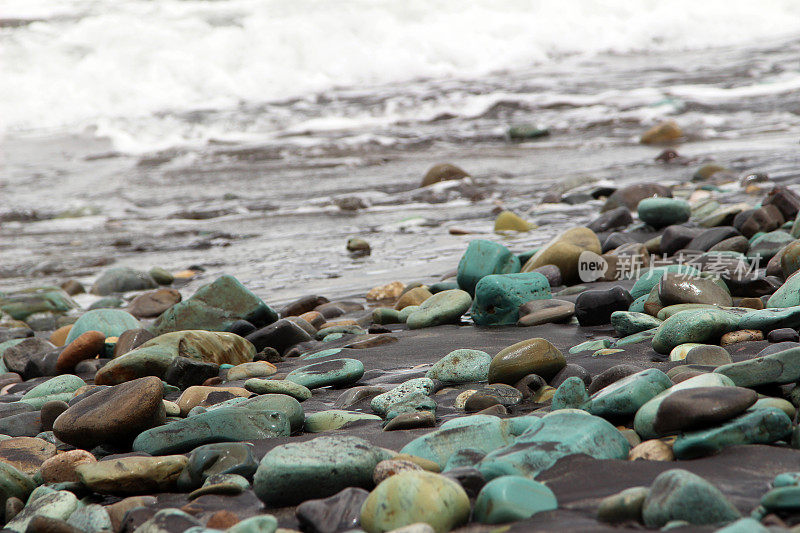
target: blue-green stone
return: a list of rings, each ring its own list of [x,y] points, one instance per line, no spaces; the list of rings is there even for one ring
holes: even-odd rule
[[[529,518],[540,512],[558,509],[558,502],[552,491],[543,484],[521,476],[510,475],[495,478],[483,487],[477,497],[473,513],[474,520],[481,523],[490,524],[497,524],[517,521]]]
[[[472,307],[471,315],[475,323],[479,325],[508,325],[515,324],[519,317],[519,307],[523,304],[532,300],[551,299],[551,293],[549,281],[543,274],[536,272],[526,272],[522,273],[484,276],[475,286],[475,297]]]
[[[457,281],[460,288],[472,295],[478,282],[487,275],[517,273],[521,268],[520,260],[515,256],[504,246],[496,242],[485,240],[473,240],[469,244],[458,265]]]

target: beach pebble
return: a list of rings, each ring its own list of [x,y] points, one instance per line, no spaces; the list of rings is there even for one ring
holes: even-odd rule
[[[553,396],[551,406],[551,411],[555,411],[561,409],[580,409],[589,402],[589,398],[584,381],[579,378],[574,376],[566,379],[557,389]]]
[[[137,318],[154,318],[160,315],[165,311],[182,300],[180,292],[174,289],[167,289],[164,288],[139,294],[128,305],[126,309],[130,314]]]
[[[419,465],[407,460],[390,459],[382,461],[377,464],[373,473],[373,480],[376,486],[384,480],[391,476],[395,475],[402,472],[411,471],[422,471],[423,469]]]
[[[453,351],[435,363],[426,374],[427,378],[438,380],[447,383],[462,383],[486,381],[488,377],[489,368],[492,358],[488,353],[479,350],[465,349],[459,349]]]
[[[674,469],[659,474],[653,482],[643,505],[642,512],[644,524],[649,527],[659,528],[673,520],[683,520],[693,525],[716,524],[728,522],[739,519],[740,513],[718,489],[702,478],[686,470]]]
[[[13,437],[0,441],[0,461],[5,463],[28,475],[34,475],[45,461],[55,456],[56,452],[56,447],[51,443],[39,438],[27,437]]]
[[[437,533],[446,532],[468,521],[470,513],[469,499],[463,488],[457,483],[443,476],[427,472],[401,472],[386,479],[372,491],[364,502],[360,517],[361,527],[369,533],[378,533],[421,522],[429,524]]]
[[[370,406],[375,413],[382,416],[386,415],[391,407],[412,395],[419,394],[427,396],[433,390],[434,382],[428,378],[415,378],[405,382],[390,390],[374,397],[370,402]]]
[[[336,494],[324,499],[315,499],[306,501],[297,506],[295,514],[300,525],[304,531],[312,531],[316,533],[334,533],[354,529],[358,526],[361,508],[369,493],[362,488],[352,487],[344,489]]]
[[[693,303],[714,305],[723,307],[733,305],[732,299],[723,282],[716,282],[710,278],[692,277],[677,273],[666,272],[661,278],[658,287],[658,295],[661,302],[664,306],[686,303]]]
[[[533,326],[548,323],[553,323],[566,322],[574,315],[575,309],[574,303],[556,299],[545,299],[543,300],[533,300],[522,304],[519,308],[519,318],[517,322],[517,326]]]
[[[630,450],[629,456],[629,460],[633,461],[637,460],[658,461],[673,461],[675,458],[671,446],[660,440],[647,440],[637,445]]]
[[[95,357],[103,353],[106,337],[103,333],[96,331],[87,331],[74,340],[61,351],[56,362],[56,370],[60,373],[67,373],[72,372],[77,364],[83,360]]]
[[[488,379],[489,383],[504,383],[513,385],[523,377],[529,374],[537,374],[547,380],[556,375],[566,364],[566,360],[561,352],[548,341],[541,338],[534,338],[514,344],[502,350],[493,358],[489,368]]]
[[[92,293],[97,295],[104,296],[116,293],[120,293],[153,289],[158,285],[148,273],[140,271],[127,267],[115,267],[104,271],[93,285],[91,289]]]
[[[497,524],[523,520],[531,517],[540,512],[558,509],[557,499],[551,490],[543,484],[524,477],[513,476],[502,476],[491,481],[482,488],[476,499],[473,515],[475,521],[487,524]]]
[[[380,416],[353,411],[335,410],[327,410],[321,411],[308,415],[305,420],[304,431],[310,433],[317,433],[341,428],[349,423],[362,420],[374,420],[378,421],[382,420]]]
[[[800,340],[800,335],[795,329],[789,328],[782,328],[776,329],[770,331],[767,336],[767,340],[772,343],[789,342],[796,342]]]
[[[473,240],[469,244],[458,265],[457,281],[460,288],[472,295],[475,293],[475,287],[483,277],[495,274],[507,274],[519,272],[521,267],[519,259],[515,256],[503,245],[487,240]]]
[[[252,378],[245,381],[244,388],[247,390],[259,394],[266,394],[270,393],[277,394],[286,394],[302,402],[312,397],[312,393],[307,387],[288,380],[273,380],[256,378]]]
[[[543,265],[554,265],[558,267],[565,282],[569,284],[578,282],[578,261],[582,252],[587,251],[601,254],[601,244],[596,234],[590,229],[583,227],[575,227],[557,236],[540,248],[523,266],[522,272],[530,272]]]
[[[721,346],[701,344],[690,348],[684,357],[687,364],[694,364],[708,366],[719,366],[733,362],[727,350]]]
[[[674,120],[666,120],[652,127],[643,133],[640,139],[640,144],[661,144],[668,143],[680,140],[684,135],[682,130]]]
[[[627,522],[642,522],[642,510],[644,502],[649,492],[649,487],[632,487],[607,497],[601,500],[597,512],[597,518],[599,521],[613,524]]]
[[[252,343],[257,351],[261,351],[268,347],[273,348],[282,354],[294,345],[311,340],[315,332],[311,333],[293,321],[288,318],[283,318],[263,328],[257,330],[247,335],[246,339]]]
[[[77,449],[64,452],[49,458],[41,464],[40,469],[42,478],[46,483],[77,482],[79,479],[76,470],[77,466],[88,463],[96,462],[96,458],[91,453],[84,450]]]
[[[420,187],[425,187],[442,181],[457,180],[469,176],[469,174],[459,167],[449,163],[441,163],[433,166],[427,171],[421,182]]]
[[[436,418],[434,410],[415,410],[401,413],[395,415],[396,404],[387,414],[387,421],[383,428],[385,431],[389,431],[411,429],[423,427],[434,427],[436,424]]]
[[[310,389],[329,386],[345,386],[355,384],[364,375],[364,366],[362,362],[356,359],[343,358],[330,360],[301,367],[294,370],[287,375],[285,379]]]
[[[592,395],[588,405],[588,411],[595,415],[610,418],[616,418],[634,415],[638,409],[654,397],[673,385],[671,380],[660,370],[652,368],[628,376],[616,381]]]
[[[691,209],[688,203],[682,200],[671,198],[655,197],[641,200],[638,205],[637,209],[640,220],[656,228],[661,228],[675,224],[680,224],[689,220],[691,216]]]
[[[475,323],[479,325],[508,325],[516,323],[519,316],[519,310],[520,306],[532,300],[550,299],[551,295],[549,282],[543,275],[537,272],[520,273],[484,276],[475,286],[475,297],[472,307],[471,314]]]
[[[30,405],[36,409],[40,409],[46,403],[53,400],[68,401],[77,390],[86,385],[82,379],[74,375],[66,374],[52,378],[44,382],[37,385],[24,394],[19,401]]]
[[[739,317],[732,313],[724,310],[706,309],[708,310],[686,311],[680,312],[666,319],[658,328],[652,342],[653,347],[658,353],[667,354],[677,345],[687,343],[702,343],[718,339],[724,334],[738,328]]]
[[[243,363],[230,368],[227,373],[226,378],[228,381],[241,380],[245,380],[249,378],[261,378],[271,376],[278,372],[276,366],[266,361],[259,361],[257,362]]]
[[[64,343],[68,345],[83,334],[89,331],[97,331],[104,335],[104,337],[117,337],[127,330],[140,328],[140,324],[138,320],[127,312],[119,309],[96,309],[85,313],[74,323]]]
[[[469,310],[472,300],[468,292],[458,289],[440,292],[428,298],[420,304],[418,308],[407,317],[406,323],[410,329],[417,329],[458,322],[463,314]]]
[[[9,530],[21,533],[28,531],[32,521],[37,517],[65,520],[75,511],[78,506],[78,499],[73,493],[63,490],[50,492],[29,500],[23,509],[10,521],[4,526]]]

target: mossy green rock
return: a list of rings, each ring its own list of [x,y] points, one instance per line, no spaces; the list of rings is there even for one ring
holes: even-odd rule
[[[549,281],[543,274],[536,272],[527,272],[523,273],[484,276],[475,286],[475,299],[472,306],[471,316],[477,325],[508,325],[515,324],[519,317],[519,307],[523,304],[532,300],[551,299],[551,293]]]
[[[672,382],[662,370],[651,368],[623,378],[600,390],[591,396],[587,411],[595,415],[613,419],[618,418],[632,416],[647,402],[672,386]]]
[[[724,365],[716,368],[714,372],[730,378],[737,386],[748,387],[770,384],[785,384],[800,380],[800,347],[798,347],[740,362]]]
[[[495,274],[506,274],[519,272],[521,266],[518,258],[511,253],[506,247],[496,242],[485,240],[473,240],[469,244],[458,265],[457,277],[458,287],[472,295],[478,282],[485,276]]]
[[[719,426],[705,430],[685,433],[679,436],[673,445],[673,451],[677,459],[691,459],[711,455],[729,446],[749,444],[768,444],[784,438],[790,434],[792,429],[792,421],[786,413],[778,409],[772,407],[752,410]]]
[[[680,224],[689,220],[691,216],[691,209],[689,204],[685,201],[679,199],[663,197],[653,197],[641,200],[638,205],[637,209],[640,220],[656,228],[660,228],[675,224]]]
[[[257,394],[283,394],[288,395],[301,402],[311,398],[312,394],[310,390],[306,387],[288,380],[275,380],[256,378],[250,378],[244,384],[244,388]]]
[[[27,289],[8,294],[0,294],[0,312],[6,313],[16,320],[24,320],[30,315],[43,312],[64,313],[79,307],[77,303],[69,297],[68,293],[57,287],[40,287],[42,288]]]
[[[694,525],[717,524],[729,522],[740,518],[740,513],[725,497],[718,489],[699,476],[685,470],[673,469],[662,473],[656,477],[644,502],[642,513],[645,525],[652,528],[658,528],[674,520],[683,520]]]
[[[465,417],[456,418],[445,422],[436,430],[415,439],[401,449],[401,453],[413,455],[435,462],[442,468],[446,466],[452,455],[462,449],[470,448],[481,452],[486,453],[511,444],[517,436],[532,427],[537,427],[542,424],[538,417],[530,416],[522,416],[504,420],[494,416],[486,415],[474,415]]]
[[[513,385],[528,374],[537,374],[546,380],[550,379],[566,365],[566,360],[562,353],[548,341],[542,338],[533,338],[512,345],[502,350],[493,358],[489,368],[488,383],[504,383]]]
[[[255,354],[255,347],[247,340],[233,333],[215,332],[198,330],[194,332],[190,330],[164,334],[149,340],[137,348],[111,361],[96,373],[95,384],[106,385],[113,385],[141,377],[153,375],[163,379],[165,373],[174,359],[180,356],[208,363],[236,365],[252,361]]]
[[[739,317],[735,314],[724,310],[706,309],[708,310],[684,311],[680,312],[666,319],[658,328],[652,342],[654,350],[662,354],[669,354],[674,347],[685,343],[708,343],[718,340],[723,334],[738,329]]]
[[[245,320],[261,328],[278,320],[278,314],[231,275],[224,275],[213,282],[198,289],[194,295],[166,310],[152,326],[152,332],[156,335],[177,331],[192,330],[225,331],[237,320]]]
[[[655,267],[648,270],[637,280],[630,292],[631,296],[635,299],[634,304],[636,303],[636,299],[647,296],[660,281],[665,272],[681,273],[693,276],[699,276],[700,272],[696,268],[686,265],[668,265],[670,266]]]
[[[141,327],[140,322],[134,317],[126,311],[118,309],[96,309],[85,313],[75,322],[68,335],[65,342],[66,347],[79,336],[88,331],[98,331],[102,333],[107,337],[117,337],[129,329],[137,329]]]
[[[553,396],[551,404],[551,411],[555,411],[561,409],[582,409],[589,401],[589,396],[586,389],[586,385],[580,377],[573,376],[568,378],[558,387]]]
[[[150,274],[127,267],[113,267],[103,272],[91,288],[91,292],[96,295],[105,296],[116,293],[147,290],[156,288],[157,284]]]
[[[797,272],[788,278],[770,297],[767,303],[767,308],[782,308],[800,306],[800,272]]]
[[[648,314],[639,312],[623,311],[616,311],[611,314],[610,321],[615,330],[622,336],[627,336],[658,327],[662,321]]]
[[[477,466],[486,479],[490,480],[505,475],[519,475],[531,477],[552,466],[560,458],[576,454],[585,454],[598,459],[627,459],[630,448],[628,441],[612,424],[602,418],[578,410],[560,410],[547,415],[541,419],[541,425],[532,427],[520,435],[512,444],[489,453]]]
[[[389,453],[382,449],[371,445],[359,437],[343,436],[323,436],[304,442],[285,444],[274,448],[265,454],[260,463],[254,478],[254,489],[257,496],[269,507],[276,507],[295,504],[310,499],[328,497],[348,487],[370,488],[373,484],[372,473],[378,462],[389,458]]]
[[[450,479],[440,475],[423,471],[406,471],[391,476],[380,483],[370,494],[362,505],[360,516],[361,527],[369,533],[381,533],[414,524],[423,523],[428,524],[437,533],[446,533],[468,521],[470,513],[470,505],[469,498],[461,485]]]
[[[465,349],[459,349],[453,351],[435,363],[431,369],[426,373],[426,378],[435,379],[447,383],[462,383],[486,381],[488,378],[489,366],[492,360],[491,356],[485,352],[479,350]]]
[[[355,384],[363,375],[365,370],[362,362],[356,359],[342,358],[329,360],[304,366],[294,370],[287,375],[285,379],[311,389],[329,386],[343,386]]]
[[[555,510],[559,507],[556,497],[546,485],[524,477],[513,476],[502,476],[491,481],[482,488],[476,499],[473,517],[476,522],[488,524],[497,524],[517,521],[529,518],[540,512]]]
[[[416,378],[409,380],[386,392],[376,396],[370,401],[370,406],[375,413],[381,416],[385,416],[393,405],[402,401],[409,396],[416,394],[421,394],[428,395],[433,389],[434,383],[430,378]]]
[[[423,302],[407,317],[406,323],[410,329],[418,329],[445,324],[457,323],[462,315],[469,310],[472,300],[470,294],[459,289],[440,291]]]
[[[226,407],[207,412],[144,431],[134,440],[133,447],[134,451],[146,452],[152,455],[162,455],[188,451],[200,445],[218,442],[231,442],[287,436],[290,434],[290,425],[287,415],[278,411],[260,411],[239,407]]]
[[[331,430],[338,429],[351,422],[363,420],[369,420],[382,421],[381,417],[375,415],[353,411],[337,410],[327,410],[311,414],[306,418],[305,423],[304,430],[309,433],[317,433]]]
[[[15,497],[25,502],[36,486],[34,480],[8,463],[0,462],[0,507],[4,514],[6,501],[9,497]]]

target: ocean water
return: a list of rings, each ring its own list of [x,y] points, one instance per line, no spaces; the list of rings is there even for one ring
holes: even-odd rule
[[[541,205],[544,193],[635,181],[682,182],[702,163],[716,160],[738,172],[765,171],[778,183],[797,182],[800,131],[800,3],[795,0],[729,1],[507,0],[484,1],[292,0],[6,0],[0,8],[0,126],[3,136],[0,181],[0,289],[59,282],[71,276],[88,282],[109,264],[178,269],[201,264],[209,278],[222,271],[237,275],[268,298],[286,299],[300,292],[345,293],[385,281],[443,274],[455,265],[469,238],[494,238],[521,252],[544,241],[564,227],[589,221],[600,203]],[[652,161],[659,149],[636,144],[641,131],[667,117],[680,122],[688,140],[678,147],[685,164],[663,166]],[[539,230],[509,239],[491,234],[493,214],[500,206],[511,208],[540,225]],[[428,167],[444,160],[461,165],[473,179],[420,192],[416,187]],[[550,137],[517,144],[505,138],[509,125],[530,124],[549,128]],[[356,260],[346,253],[343,242],[351,235],[362,235],[373,244],[373,254]],[[449,235],[452,226],[473,231],[473,236]],[[722,201],[742,191],[719,194]]]

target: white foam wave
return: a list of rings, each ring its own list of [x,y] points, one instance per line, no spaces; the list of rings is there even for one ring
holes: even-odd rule
[[[559,2],[531,0],[477,0],[467,3],[448,0],[223,0],[212,2],[189,0],[119,0],[111,3],[94,0],[9,0],[0,17],[27,17],[43,19],[30,25],[0,30],[3,71],[0,81],[0,121],[10,131],[36,131],[58,127],[93,126],[102,134],[113,130],[122,149],[135,147],[143,138],[139,118],[158,120],[159,139],[150,139],[156,146],[205,140],[209,132],[197,133],[189,121],[162,112],[236,108],[243,103],[256,104],[306,95],[336,87],[391,83],[426,77],[471,77],[498,70],[524,68],[568,54],[589,54],[657,49],[681,49],[742,43],[800,31],[800,3],[795,0],[672,0],[563,0]],[[299,127],[332,128],[348,124],[313,122]],[[223,133],[227,126],[222,118],[218,126]]]

